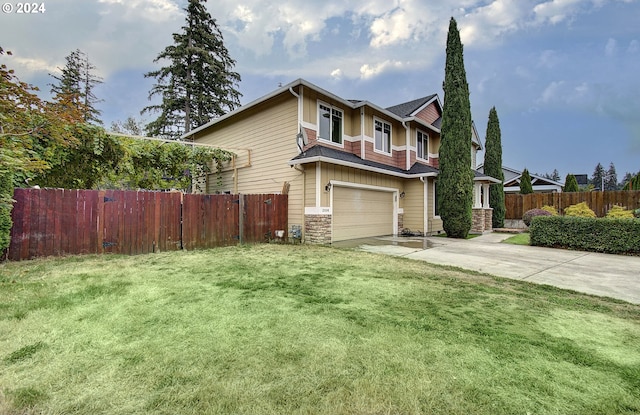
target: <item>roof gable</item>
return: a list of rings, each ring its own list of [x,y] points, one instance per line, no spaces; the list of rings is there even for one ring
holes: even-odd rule
[[[433,94],[428,96],[420,98],[410,101],[386,108],[389,111],[403,118],[415,116],[420,112],[426,108],[436,97],[437,99],[437,94]]]

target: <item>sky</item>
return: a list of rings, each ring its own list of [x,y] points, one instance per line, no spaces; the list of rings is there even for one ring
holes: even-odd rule
[[[227,48],[242,79],[239,87],[244,105],[300,77],[343,98],[367,100],[384,108],[435,93],[446,103],[442,88],[448,20],[454,16],[460,29],[473,118],[480,135],[484,141],[489,111],[495,105],[501,125],[504,166],[542,174],[558,170],[563,180],[567,173],[591,175],[599,162],[607,169],[613,161],[620,181],[625,172],[640,172],[640,0],[372,0],[368,1],[318,0],[209,0],[206,7],[219,26]],[[147,99],[154,80],[143,75],[162,66],[154,60],[184,24],[186,0],[50,0],[38,3],[38,13],[18,13],[19,2],[4,2],[0,16],[0,46],[14,54],[0,57],[0,62],[15,70],[17,77],[40,88],[40,98],[50,99],[51,75],[64,66],[66,56],[76,48],[86,53],[104,82],[95,89],[105,127],[130,116],[150,122],[154,114],[139,115],[142,108],[156,102]]]

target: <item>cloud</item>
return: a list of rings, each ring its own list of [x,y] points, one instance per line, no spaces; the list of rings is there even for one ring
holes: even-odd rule
[[[640,42],[639,42],[635,39],[631,41],[627,49],[627,51],[629,54],[633,54],[637,53],[640,49]]]
[[[360,69],[360,74],[362,79],[369,79],[378,75],[390,69],[396,70],[404,67],[406,65],[401,62],[396,61],[386,60],[386,61],[376,64],[372,66],[368,64],[362,65]]]
[[[536,22],[541,23],[549,23],[553,25],[557,24],[565,20],[570,19],[579,12],[580,5],[585,0],[552,0],[537,5],[533,8],[533,12],[535,15]]]
[[[615,39],[611,38],[609,38],[605,47],[605,56],[610,57],[614,55],[617,49],[617,43]]]

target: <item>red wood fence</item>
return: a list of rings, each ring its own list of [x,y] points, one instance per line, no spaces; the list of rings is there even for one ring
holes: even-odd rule
[[[7,255],[9,260],[17,260],[54,255],[102,253],[137,254],[184,249],[208,248],[245,242],[256,243],[278,238],[286,240],[288,201],[287,195],[199,195],[143,191],[40,189],[16,189],[14,195],[15,203],[12,211],[13,227],[11,233],[11,242]],[[285,231],[281,237],[275,231]]]
[[[640,191],[595,191],[591,192],[546,193],[536,193],[524,195],[518,194],[505,194],[505,219],[522,219],[524,213],[528,210],[545,206],[554,206],[560,215],[566,207],[579,203],[584,202],[595,212],[597,217],[604,217],[614,204],[621,206],[627,209],[632,210],[640,208]]]

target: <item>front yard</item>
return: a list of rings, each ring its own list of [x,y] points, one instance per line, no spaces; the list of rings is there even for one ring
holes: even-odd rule
[[[29,261],[0,265],[0,413],[13,414],[255,414],[612,414],[640,412],[640,306],[393,257],[314,246],[258,245],[129,257],[93,256]]]

